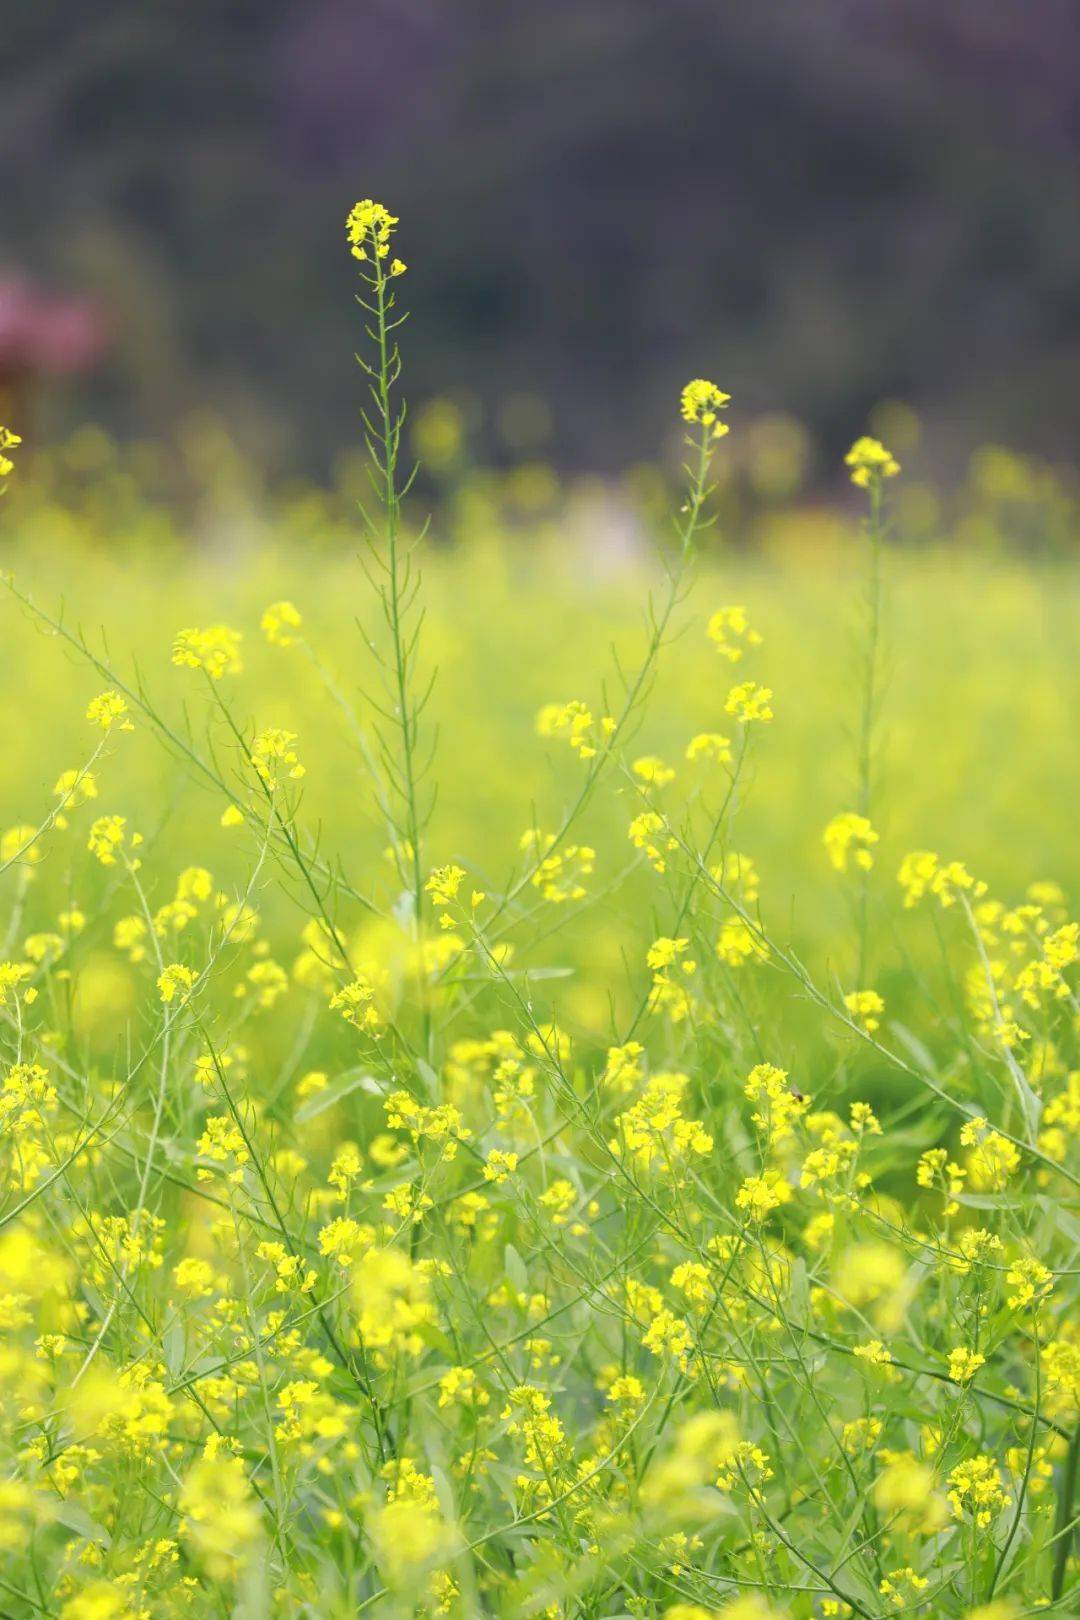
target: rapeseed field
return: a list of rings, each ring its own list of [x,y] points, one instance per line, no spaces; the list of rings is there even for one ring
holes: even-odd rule
[[[1074,1528],[1080,1505],[1080,1244],[1074,819],[1075,587],[1068,485],[1001,450],[986,452],[963,520],[916,523],[901,450],[855,435],[837,509],[778,508],[749,545],[725,503],[726,470],[739,453],[740,403],[709,379],[689,380],[656,437],[680,442],[683,469],[663,517],[659,475],[632,537],[580,538],[600,506],[511,518],[499,474],[475,474],[429,530],[412,457],[425,432],[407,413],[399,220],[367,200],[351,211],[365,482],[352,512],[310,493],[194,548],[116,464],[75,504],[13,428],[0,435],[4,768],[0,776],[0,1616],[122,1620],[193,1616],[535,1616],[550,1620],[809,1620],[836,1616],[995,1619],[1080,1612]]]

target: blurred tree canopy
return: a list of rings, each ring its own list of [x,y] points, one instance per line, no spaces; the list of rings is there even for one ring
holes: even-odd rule
[[[115,334],[110,358],[60,412],[100,418],[120,433],[166,432],[183,412],[212,406],[271,467],[318,471],[354,434],[362,387],[350,362],[358,318],[341,226],[357,195],[378,196],[399,212],[413,327],[406,340],[413,397],[467,385],[486,406],[520,393],[546,396],[556,413],[552,454],[568,465],[618,466],[652,452],[686,375],[716,375],[743,410],[796,412],[836,447],[862,427],[870,405],[900,396],[926,412],[947,446],[993,437],[1054,454],[1073,444],[1080,307],[1080,199],[1075,88],[1080,12],[1071,0],[598,0],[157,0],[39,0],[5,9],[0,119],[4,174],[0,266],[102,301]]]

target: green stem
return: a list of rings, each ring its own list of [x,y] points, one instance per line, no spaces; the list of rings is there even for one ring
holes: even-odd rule
[[[1078,1475],[1080,1471],[1080,1423],[1072,1435],[1065,1461],[1058,1501],[1055,1525],[1055,1536],[1057,1540],[1051,1590],[1052,1599],[1056,1603],[1061,1597],[1075,1528],[1072,1523],[1072,1510]]]
[[[858,776],[857,809],[860,815],[870,820],[873,800],[873,744],[876,719],[881,607],[881,586],[882,496],[880,479],[875,479],[870,485],[870,516],[868,528],[870,547],[870,569],[867,592],[868,628],[864,665],[863,699],[858,748]],[[862,988],[866,983],[868,948],[868,923],[870,872],[865,870],[861,873],[858,903],[858,950],[856,986]]]
[[[371,283],[374,294],[378,359],[375,386],[383,457],[377,461],[382,483],[382,501],[385,517],[387,587],[384,604],[391,637],[393,698],[401,739],[401,790],[404,803],[404,830],[409,849],[415,936],[418,949],[422,945],[424,897],[420,818],[417,803],[416,732],[419,710],[411,690],[410,665],[415,647],[415,636],[410,646],[403,623],[406,606],[399,545],[400,498],[397,475],[401,420],[393,408],[392,389],[400,368],[396,345],[391,346],[387,276],[373,233]],[[426,1058],[431,1059],[431,1007],[421,960],[418,975],[422,1005],[423,1045]]]

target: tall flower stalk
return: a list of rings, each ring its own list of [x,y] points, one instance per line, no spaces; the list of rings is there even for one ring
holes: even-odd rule
[[[869,560],[866,581],[866,626],[862,662],[862,698],[857,744],[857,775],[856,796],[857,814],[872,825],[874,804],[874,752],[879,710],[881,674],[882,551],[886,528],[883,481],[900,473],[899,463],[878,440],[865,436],[857,439],[845,459],[854,484],[867,492],[869,507],[865,531],[868,544]],[[866,982],[867,967],[870,866],[861,865],[857,911],[858,946],[856,983],[861,986]]]
[[[414,559],[415,540],[403,534],[402,502],[416,471],[402,472],[402,433],[408,409],[397,391],[403,366],[397,336],[407,317],[398,311],[395,283],[406,272],[406,263],[391,253],[391,242],[399,221],[381,204],[368,199],[358,202],[347,217],[347,237],[364,288],[356,298],[368,318],[365,327],[370,351],[356,355],[369,384],[370,400],[362,415],[369,460],[368,473],[373,499],[360,507],[367,533],[369,574],[381,606],[387,638],[368,637],[368,644],[383,674],[381,694],[368,697],[377,716],[375,728],[380,762],[389,788],[391,818],[396,834],[394,856],[409,899],[410,922],[418,949],[422,946],[425,908],[423,840],[431,806],[421,803],[422,784],[431,760],[419,758],[419,724],[431,690],[431,682],[421,691],[417,681],[417,654],[423,614],[418,605],[420,578]],[[431,1038],[430,1000],[421,970],[423,1042],[427,1056]]]

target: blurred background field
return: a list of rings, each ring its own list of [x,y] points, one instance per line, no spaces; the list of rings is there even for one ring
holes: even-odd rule
[[[924,846],[964,860],[1002,897],[1018,900],[1030,882],[1053,877],[1069,890],[1077,880],[1074,814],[1080,771],[1075,741],[1077,577],[1069,541],[1076,516],[1069,486],[1043,465],[996,450],[979,452],[963,485],[944,503],[920,477],[914,440],[884,559],[884,707],[878,738],[879,911],[890,929],[898,917],[895,869],[907,849]],[[221,620],[243,629],[245,669],[231,702],[241,723],[289,726],[307,765],[301,820],[360,890],[392,905],[394,890],[373,791],[341,714],[300,649],[266,646],[258,622],[267,603],[287,597],[300,609],[308,638],[364,727],[371,667],[360,630],[373,622],[347,466],[337,491],[300,488],[271,500],[236,455],[186,535],[173,512],[139,491],[146,465],[87,434],[12,488],[4,504],[3,562],[21,589],[82,633],[127,683],[141,681],[170,724],[228,752],[228,738],[168,655],[184,624]],[[603,683],[643,656],[648,597],[660,588],[671,491],[664,469],[640,466],[623,481],[566,480],[540,465],[498,473],[471,467],[462,456],[442,466],[436,523],[421,551],[427,605],[424,666],[438,671],[429,718],[439,730],[438,797],[429,844],[430,859],[460,861],[496,891],[519,856],[516,839],[532,824],[552,828],[575,793],[581,766],[535,734],[540,705],[579,697],[600,708]],[[726,729],[722,709],[731,673],[703,634],[708,615],[721,603],[743,602],[766,640],[755,660],[775,695],[776,720],[756,742],[729,843],[759,867],[764,910],[816,967],[839,971],[850,932],[846,898],[820,844],[825,821],[853,803],[868,555],[855,498],[844,507],[753,486],[736,431],[715,504],[718,513],[630,754],[657,754],[679,771],[671,798],[694,794],[701,772],[682,757],[693,733]],[[86,753],[85,706],[103,678],[6,596],[0,602],[5,652],[0,691],[7,720],[0,814],[4,826],[42,819],[58,775]],[[600,851],[590,907],[532,960],[574,970],[560,1003],[595,1034],[608,1021],[607,995],[632,994],[641,908],[655,904],[647,869],[619,884],[632,855],[625,827],[639,806],[631,789],[617,786],[592,804],[578,833]],[[140,724],[95,809],[124,812],[148,839],[163,888],[191,860],[235,874],[238,834],[218,826],[225,799],[191,779]],[[105,880],[90,854],[64,840],[38,872],[38,881],[83,900]],[[260,902],[277,952],[298,948],[303,914],[270,885]],[[895,994],[914,992],[901,971]]]

